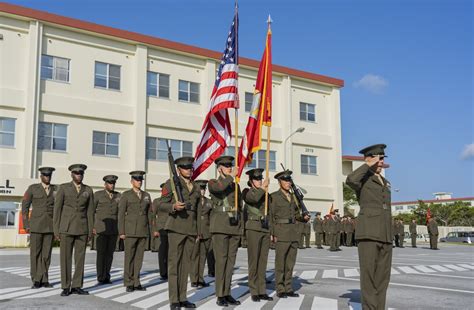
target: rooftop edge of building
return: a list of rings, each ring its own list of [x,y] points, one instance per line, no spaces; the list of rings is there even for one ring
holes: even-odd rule
[[[113,37],[167,49],[175,50],[181,52],[197,55],[217,60],[220,60],[222,53],[208,49],[185,44],[125,30],[102,25],[68,17],[26,7],[12,4],[4,2],[0,2],[0,13],[5,13],[20,16],[37,20],[44,22],[61,25],[67,27],[74,28]],[[272,69],[276,72],[294,76],[338,87],[344,87],[344,80],[327,76],[304,71],[274,64]],[[259,61],[250,58],[240,57],[239,60],[241,65],[257,68],[259,67]]]

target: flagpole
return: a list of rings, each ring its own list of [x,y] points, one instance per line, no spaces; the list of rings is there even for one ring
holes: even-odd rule
[[[266,165],[265,169],[266,173],[266,178],[268,181],[269,177],[269,163],[270,147],[271,125],[270,127],[267,123],[267,136],[266,157]],[[268,214],[268,204],[269,188],[267,187],[265,191],[265,197],[264,214],[265,218]],[[272,20],[269,14],[267,21],[268,27],[268,31],[271,31],[271,24]],[[268,85],[263,89],[267,89],[267,87],[271,87],[272,87],[272,81],[270,78],[270,81],[266,81],[266,83],[270,83],[270,85],[268,86]],[[262,103],[267,104],[266,99],[266,94],[265,92],[264,97]],[[266,46],[265,50],[267,54],[268,52],[268,47]],[[268,62],[268,53],[265,58],[267,62]],[[268,71],[268,63],[266,65]],[[267,36],[268,38],[268,33]]]
[[[234,123],[235,147],[235,171],[238,172],[239,170],[238,153],[239,155],[238,134],[238,103],[234,104],[235,108]],[[235,16],[236,16],[234,24],[235,42],[236,66],[239,62],[238,45],[238,4],[237,0],[235,2]],[[234,211],[237,215],[238,209],[238,193],[239,185],[238,178],[234,177],[235,188],[234,193]],[[236,101],[240,100],[237,93],[236,97]]]

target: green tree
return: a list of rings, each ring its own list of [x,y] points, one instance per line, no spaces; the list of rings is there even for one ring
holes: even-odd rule
[[[349,215],[354,216],[353,212],[349,208],[350,206],[358,204],[357,197],[355,191],[350,187],[344,183],[343,184],[343,197],[344,211],[344,215]]]

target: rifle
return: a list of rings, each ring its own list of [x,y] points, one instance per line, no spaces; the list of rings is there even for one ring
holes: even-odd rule
[[[304,196],[302,192],[299,187],[295,184],[292,178],[290,176],[290,179],[291,189],[297,201],[297,203],[301,211],[303,219],[307,214],[309,217],[309,212],[306,207],[303,200]],[[286,171],[285,167],[281,163],[282,168]]]
[[[183,190],[182,185],[179,179],[178,175],[174,162],[174,160],[169,142],[167,139],[166,141],[168,152],[168,162],[169,166],[170,178],[172,190],[175,200],[175,201],[184,202]]]

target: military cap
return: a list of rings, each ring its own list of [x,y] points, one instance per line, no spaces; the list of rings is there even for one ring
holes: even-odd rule
[[[233,156],[229,156],[225,155],[227,156],[221,156],[215,160],[215,163],[217,166],[221,165],[228,166],[232,166],[233,164],[234,158]]]
[[[259,180],[263,179],[263,173],[264,169],[262,168],[257,168],[249,170],[245,173],[249,176],[249,179]]]
[[[147,172],[138,170],[136,171],[132,171],[129,173],[133,179],[139,180],[143,180],[145,178],[143,177],[146,173]]]
[[[182,157],[181,157],[175,160],[174,162],[178,167],[185,168],[189,169],[193,167],[194,157],[186,156]]]
[[[49,176],[53,173],[54,170],[55,172],[55,168],[51,167],[40,167],[38,170],[42,175]]]
[[[384,150],[387,146],[384,144],[376,144],[367,147],[359,151],[359,153],[364,155],[365,156],[372,156],[381,155],[385,156]]]
[[[273,177],[276,179],[286,180],[290,180],[291,179],[292,171],[290,170],[285,170],[283,171],[278,173]]]
[[[103,181],[107,182],[108,183],[115,184],[116,180],[117,182],[118,176],[114,175],[107,175],[103,177]]]
[[[87,166],[83,164],[73,164],[68,167],[69,171],[74,172],[84,172],[87,168]]]
[[[209,180],[199,179],[201,180],[197,180],[194,182],[198,184],[197,185],[202,189],[205,189],[207,185],[208,181]]]
[[[319,215],[321,215],[321,212],[317,212],[315,213],[317,217],[318,214]]]
[[[165,185],[166,183],[161,183],[160,186],[161,190]]]

